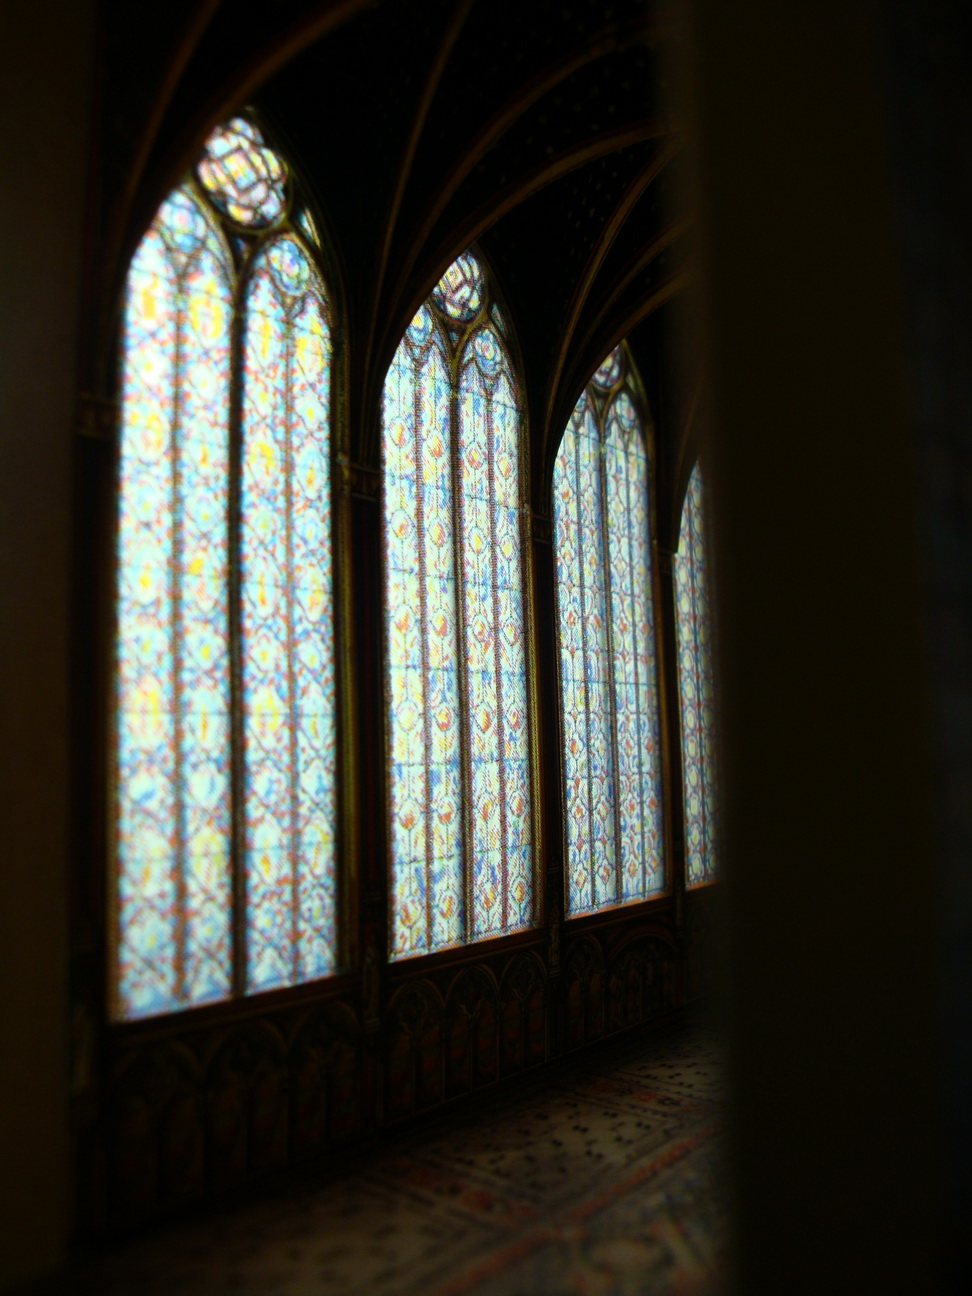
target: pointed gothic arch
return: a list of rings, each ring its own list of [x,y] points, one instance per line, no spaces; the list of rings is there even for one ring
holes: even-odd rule
[[[644,899],[666,887],[655,604],[655,562],[652,531],[651,462],[644,403],[627,349],[619,344],[601,364],[578,401],[563,438],[554,467],[554,523],[564,768],[567,911],[575,914]]]
[[[140,1017],[313,979],[334,972],[340,961],[338,922],[337,693],[335,686],[332,474],[334,307],[314,223],[290,169],[251,119],[238,115],[214,130],[191,171],[164,202],[134,254],[126,284],[121,360],[122,379],[117,560],[112,1001],[116,1018]]]
[[[523,405],[507,339],[508,326],[480,254],[469,250],[454,261],[407,328],[385,380],[383,411],[383,474],[392,882],[390,925],[392,958],[401,958],[527,928],[536,922],[534,769],[529,640],[529,592],[524,535],[525,490]]]

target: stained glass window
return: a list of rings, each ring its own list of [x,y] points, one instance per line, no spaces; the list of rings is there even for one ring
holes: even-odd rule
[[[666,886],[662,838],[658,704],[653,602],[653,565],[649,502],[650,468],[646,438],[630,362],[624,347],[618,347],[601,364],[576,406],[562,440],[554,470],[554,529],[564,752],[567,854],[567,909],[574,914],[642,899]]]
[[[336,965],[336,795],[330,479],[331,307],[304,223],[290,221],[291,183],[286,166],[247,119],[237,118],[213,131],[193,172],[164,202],[131,261],[124,310],[117,581],[115,1008],[121,1018],[141,1017],[327,974]]]
[[[708,882],[715,876],[717,859],[717,813],[715,779],[713,671],[711,649],[711,620],[707,571],[702,477],[697,463],[691,474],[683,506],[678,545],[674,563],[684,799],[686,879],[688,887]]]
[[[469,251],[454,262],[406,330],[385,380],[383,407],[383,468],[393,881],[391,905],[392,957],[402,958],[527,927],[534,921],[531,747],[527,680],[522,512],[520,398],[491,285],[478,257]]]

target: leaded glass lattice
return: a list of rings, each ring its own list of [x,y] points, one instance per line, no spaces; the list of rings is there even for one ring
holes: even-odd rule
[[[701,471],[696,463],[690,478],[681,515],[679,543],[674,562],[684,802],[686,879],[689,887],[709,882],[717,872],[717,814],[715,774],[714,690],[711,639],[712,635]]]
[[[245,745],[246,868],[248,985],[253,990],[295,983],[333,971],[336,952],[334,862],[336,799],[333,630],[331,617],[329,403],[331,345],[324,288],[307,251],[292,234],[270,243],[255,259],[248,288],[244,347],[242,454],[242,662]]]
[[[476,256],[468,251],[451,266],[407,329],[385,380],[383,412],[383,463],[392,844],[392,958],[402,958],[527,927],[534,921],[532,775],[526,658],[519,397],[506,343],[495,329],[489,280]]]
[[[336,965],[335,872],[335,702],[330,540],[330,305],[310,246],[288,221],[288,170],[249,121],[237,117],[210,136],[194,173],[162,205],[133,258],[127,281],[124,317],[117,571],[115,1012],[123,1018],[141,1017],[323,975]]]
[[[198,178],[218,211],[242,226],[268,227],[278,223],[286,208],[286,167],[275,151],[265,146],[259,132],[253,124],[240,117],[216,128],[206,142],[197,170]]]
[[[554,529],[563,730],[566,815],[568,913],[580,913],[644,898],[666,886],[661,815],[661,778],[653,600],[653,564],[649,505],[650,467],[646,439],[627,354],[620,346],[602,363],[576,406],[561,443],[554,469]]]

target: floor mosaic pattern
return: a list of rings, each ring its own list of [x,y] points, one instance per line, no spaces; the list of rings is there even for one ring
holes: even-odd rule
[[[618,1041],[438,1118],[346,1163],[341,1173],[126,1245],[77,1272],[65,1296],[312,1296],[568,1296],[698,1295],[718,1292],[725,1248],[726,1214],[720,1178],[721,1069],[719,1052],[708,1033],[691,1027]]]

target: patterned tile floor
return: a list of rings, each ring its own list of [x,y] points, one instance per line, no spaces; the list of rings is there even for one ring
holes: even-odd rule
[[[66,1291],[75,1296],[312,1296],[616,1296],[698,1296],[719,1291],[727,1220],[719,1179],[721,1083],[720,1056],[710,1034],[697,1027],[683,1027],[661,1035],[629,1037],[527,1079],[513,1092],[507,1089],[394,1138],[347,1163],[340,1174],[128,1244],[78,1270]]]

